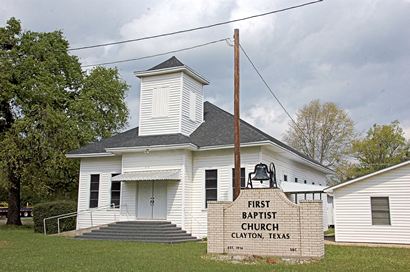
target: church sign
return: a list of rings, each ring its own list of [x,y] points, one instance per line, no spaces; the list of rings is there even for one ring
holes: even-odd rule
[[[244,189],[234,202],[224,202],[212,201],[208,202],[208,253],[221,253],[247,255],[320,258],[324,256],[323,217],[322,205],[321,201],[303,201],[299,204],[292,203],[280,189]]]

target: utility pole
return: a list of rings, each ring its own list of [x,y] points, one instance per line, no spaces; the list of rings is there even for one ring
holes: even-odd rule
[[[234,174],[234,190],[233,201],[239,196],[241,188],[241,177],[240,148],[240,88],[240,73],[239,64],[240,66],[239,59],[240,55],[239,48],[239,29],[235,29],[234,32],[234,167],[235,165]]]

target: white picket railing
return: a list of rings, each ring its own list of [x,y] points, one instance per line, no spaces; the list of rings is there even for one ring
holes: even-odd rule
[[[125,207],[126,211],[126,215],[128,219],[128,209],[127,205],[122,205],[122,207],[117,206],[114,204],[111,205],[109,205],[96,208],[92,208],[85,210],[63,214],[58,215],[49,217],[43,219],[43,225],[44,235],[47,235],[47,230],[46,221],[52,219],[57,219],[57,230],[59,234],[60,232],[60,220],[73,217],[77,217],[82,214],[86,214],[89,213],[90,215],[90,227],[94,227],[93,217],[93,213],[97,212],[98,211],[110,209],[115,209],[118,207],[119,216],[121,216],[121,208]],[[116,211],[113,214],[113,219],[112,223],[118,221]]]

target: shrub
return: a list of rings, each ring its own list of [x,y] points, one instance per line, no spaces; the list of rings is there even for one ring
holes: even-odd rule
[[[76,202],[72,201],[56,201],[50,202],[36,204],[33,209],[34,232],[44,232],[43,223],[43,219],[46,218],[58,215],[74,212],[76,211]],[[60,219],[60,230],[61,232],[75,229],[76,225],[76,216],[68,218]],[[48,234],[58,233],[57,226],[57,219],[50,219],[46,221],[47,233]]]

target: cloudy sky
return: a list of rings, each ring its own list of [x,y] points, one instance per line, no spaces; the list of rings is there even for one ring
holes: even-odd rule
[[[289,112],[294,115],[299,108],[313,99],[319,99],[323,102],[334,102],[347,111],[355,122],[357,131],[364,133],[373,123],[384,124],[398,119],[410,138],[410,0],[405,0],[326,0],[320,3],[295,10],[205,30],[140,42],[72,52],[79,56],[83,65],[144,56],[177,49],[233,36],[233,28],[239,28],[241,43]],[[226,0],[222,1],[176,0],[172,1],[94,0],[57,1],[53,0],[0,0],[0,22],[3,26],[12,15],[21,20],[25,30],[40,31],[62,30],[72,47],[129,39],[152,35],[234,19],[303,3],[303,0]],[[224,42],[201,48],[175,54],[180,60],[207,78],[212,83],[204,88],[206,99],[231,112],[233,107],[233,49]],[[287,129],[289,120],[242,55],[241,64],[241,116],[246,120],[278,138],[282,138],[283,132]],[[171,55],[117,65],[122,77],[131,86],[127,99],[130,112],[129,128],[138,126],[139,80],[133,76],[133,72],[149,68],[167,59]]]

